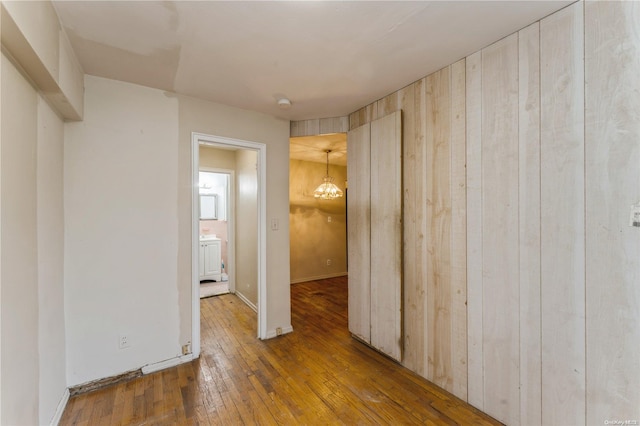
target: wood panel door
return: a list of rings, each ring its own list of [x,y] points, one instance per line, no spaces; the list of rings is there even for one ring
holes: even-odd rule
[[[349,276],[348,307],[349,332],[367,343],[371,343],[370,302],[370,203],[370,124],[368,123],[348,132],[347,155],[347,170],[348,188],[347,209],[348,231],[348,272]]]
[[[398,111],[348,132],[348,169],[349,197],[347,202],[348,218],[349,293],[349,329],[352,334],[394,359],[401,360],[402,350],[402,171],[401,112]]]
[[[402,217],[402,155],[401,132],[401,112],[398,111],[371,122],[371,345],[396,360],[401,360],[402,350]]]

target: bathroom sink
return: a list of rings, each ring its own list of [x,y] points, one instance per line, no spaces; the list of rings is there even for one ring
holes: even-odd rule
[[[211,240],[220,239],[214,234],[211,234],[207,235],[200,235],[200,239],[201,241],[206,240]]]

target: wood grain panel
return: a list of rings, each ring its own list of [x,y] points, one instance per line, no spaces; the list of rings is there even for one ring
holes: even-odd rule
[[[468,403],[480,409],[484,409],[483,338],[483,281],[482,264],[483,260],[482,241],[483,232],[482,227],[482,78],[482,52],[477,52],[466,58],[466,160],[467,169],[466,182],[467,191],[466,195],[467,211],[472,213],[467,216],[467,332]]]
[[[519,32],[519,61],[518,65],[519,79],[519,180],[520,264],[520,419],[522,424],[534,426],[542,423],[541,353],[540,308],[540,41],[540,23],[535,23]]]
[[[404,366],[420,374],[424,374],[423,356],[424,352],[425,320],[423,305],[424,301],[425,285],[422,272],[424,260],[421,256],[426,252],[420,249],[425,240],[423,228],[424,224],[422,211],[425,207],[420,196],[424,187],[423,178],[426,168],[423,160],[424,146],[423,124],[424,106],[423,85],[419,81],[399,91],[399,105],[403,113],[403,206],[403,304],[404,322],[403,333],[404,337],[403,360]]]
[[[540,21],[541,109],[541,275],[542,339],[542,424],[585,424],[585,262],[584,139],[583,2],[572,5]]]
[[[370,297],[371,267],[370,260],[371,198],[370,187],[370,124],[365,124],[347,133],[347,173],[349,185],[347,202],[348,230],[349,297],[348,309],[349,317],[349,329],[353,334],[367,343],[371,343]]]
[[[467,216],[466,203],[466,132],[465,95],[466,91],[465,80],[465,59],[452,64],[451,69],[451,110],[450,119],[451,145],[450,149],[451,159],[450,178],[451,190],[451,243],[450,247],[451,283],[451,360],[453,385],[450,391],[463,400],[467,400],[467,332],[466,249],[466,220]]]
[[[299,137],[313,135],[320,135],[320,119],[311,119],[309,120],[294,121],[290,122],[290,137]]]
[[[427,164],[427,225],[429,229],[429,239],[427,243],[427,280],[428,362],[427,379],[444,388],[449,390],[453,387],[451,359],[451,308],[450,245],[451,241],[450,142],[450,115],[451,109],[450,100],[450,68],[448,67],[426,77],[426,106],[427,128],[426,136]]]
[[[349,123],[350,129],[354,129],[362,125],[369,123],[374,119],[377,118],[377,103],[374,102],[349,115]]]
[[[586,148],[586,274],[586,424],[605,424],[605,420],[640,420],[640,388],[637,381],[640,370],[640,260],[640,228],[629,227],[629,210],[631,205],[640,202],[640,66],[640,2],[587,2],[585,6]]]
[[[519,424],[519,276],[518,171],[518,36],[514,34],[482,50],[482,211],[483,291],[484,411],[508,424]]]
[[[379,119],[400,110],[399,101],[399,92],[395,92],[388,95],[381,99],[376,102],[377,106],[375,118]]]
[[[520,329],[520,419],[522,424],[533,426],[541,424],[541,351],[540,274],[540,75],[539,52],[539,22],[519,31],[519,213],[520,231],[519,238],[520,298],[519,315]]]
[[[396,360],[401,360],[402,338],[402,312],[401,308],[402,296],[402,173],[401,112],[397,111],[371,123],[371,294],[371,345]]]
[[[349,120],[347,116],[340,117],[322,118],[319,121],[319,134],[343,133],[349,131]]]

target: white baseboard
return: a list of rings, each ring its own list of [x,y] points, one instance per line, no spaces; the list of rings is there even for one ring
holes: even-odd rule
[[[235,294],[256,313],[258,312],[257,306],[254,304],[244,296],[241,292],[237,291]]]
[[[265,339],[268,339],[273,338],[278,336],[277,330],[275,329],[271,329],[273,330],[268,330]],[[293,328],[291,325],[287,325],[289,326],[282,327],[282,335],[293,332]]]
[[[323,275],[308,277],[300,278],[293,280],[290,281],[291,284],[293,284],[311,281],[326,279],[340,277],[349,275],[348,274],[348,272],[339,272],[337,273],[327,274]]]
[[[68,388],[65,389],[50,423],[51,426],[58,426],[68,402],[70,397],[70,393]]]
[[[175,366],[192,361],[194,358],[192,353],[185,355],[158,362],[159,363],[149,364],[142,367],[141,370],[143,374],[148,374]]]

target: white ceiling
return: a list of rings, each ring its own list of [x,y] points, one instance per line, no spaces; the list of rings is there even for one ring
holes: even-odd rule
[[[175,92],[292,120],[341,116],[348,114],[486,46],[567,5],[573,1],[348,1],[256,2],[234,1],[53,1],[85,73]],[[275,101],[283,96],[289,97],[293,105],[285,111],[278,108]]]

